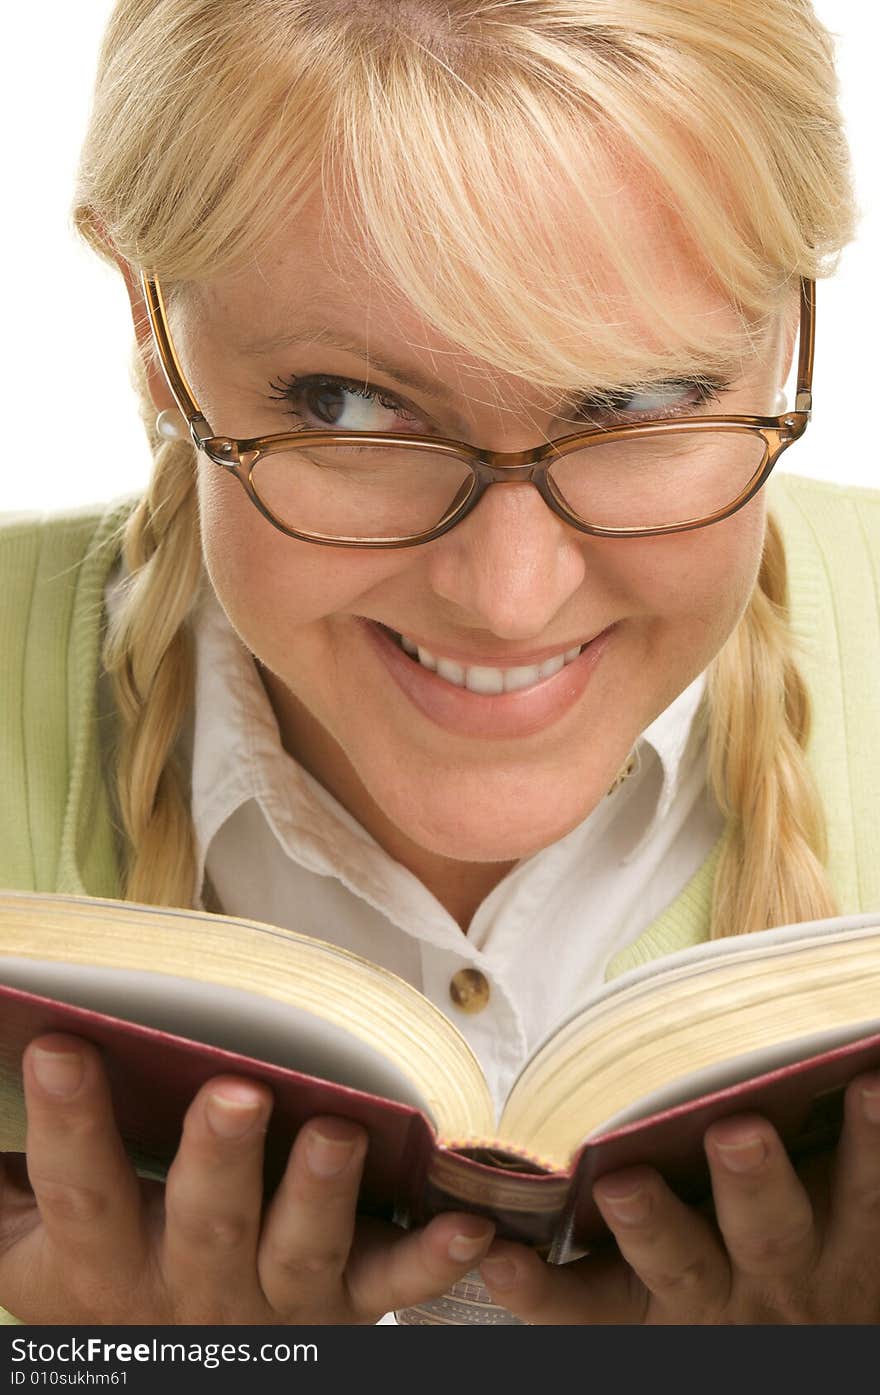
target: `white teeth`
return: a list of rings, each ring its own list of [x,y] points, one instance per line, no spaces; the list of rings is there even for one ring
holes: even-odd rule
[[[417,652],[420,664],[432,671],[436,671],[437,665],[437,660],[428,650],[418,646]]]
[[[545,661],[540,666],[541,680],[551,677],[560,671],[565,663],[565,659],[564,655],[558,655]]]
[[[450,660],[437,659],[436,671],[439,676],[456,685],[461,687],[465,686],[466,667]]]
[[[437,657],[405,636],[399,635],[400,643],[405,652],[425,667],[449,683],[483,695],[496,695],[515,691],[532,686],[558,673],[564,666],[578,657],[582,646],[576,646],[537,665],[498,668],[486,666],[466,666],[449,659]]]
[[[530,686],[540,681],[541,674],[539,666],[521,666],[506,670],[504,677],[504,692],[510,692]]]
[[[504,673],[499,669],[477,666],[467,667],[465,685],[469,691],[486,695],[496,695],[504,692]]]

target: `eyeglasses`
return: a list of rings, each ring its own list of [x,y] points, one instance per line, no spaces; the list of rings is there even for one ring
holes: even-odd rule
[[[591,429],[518,452],[483,451],[465,442],[410,434],[304,430],[243,439],[215,435],[194,398],[171,342],[164,298],[157,277],[140,276],[157,350],[167,381],[198,450],[237,478],[250,499],[271,524],[290,537],[322,545],[367,548],[402,548],[429,542],[452,529],[475,508],[491,485],[512,482],[531,482],[554,513],[585,534],[609,537],[646,536],[700,529],[730,516],[747,503],[765,483],[783,451],[803,434],[810,419],[815,333],[815,282],[802,278],[797,385],[794,409],[779,416],[698,416]]]

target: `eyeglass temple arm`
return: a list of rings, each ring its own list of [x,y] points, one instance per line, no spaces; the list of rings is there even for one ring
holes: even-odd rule
[[[159,283],[141,271],[140,282],[151,325],[160,353],[161,365],[170,390],[179,408],[189,425],[195,444],[210,438],[214,434],[197,403],[178,359],[167,329],[167,312],[163,295]]]
[[[815,337],[816,288],[814,280],[803,277],[801,281],[801,307],[799,355],[798,363],[795,410],[809,413],[812,408],[812,384],[814,361]]]

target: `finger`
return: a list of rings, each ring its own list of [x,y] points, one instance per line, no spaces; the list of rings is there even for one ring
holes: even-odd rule
[[[48,1241],[81,1288],[116,1292],[135,1283],[145,1263],[148,1244],[142,1220],[137,1178],[116,1129],[110,1093],[97,1050],[78,1038],[52,1034],[33,1041],[23,1055],[23,1075],[27,1115],[27,1159],[29,1176]]]
[[[312,1120],[300,1130],[293,1145],[284,1174],[266,1212],[258,1259],[258,1272],[263,1293],[278,1314],[295,1314],[309,1307],[317,1314],[336,1311],[343,1300],[343,1277],[352,1244],[361,1176],[367,1145],[366,1130],[346,1120],[329,1116]]]
[[[845,1098],[844,1124],[838,1148],[833,1180],[828,1240],[829,1253],[852,1262],[852,1256],[880,1257],[880,1072],[860,1077],[848,1087]]]
[[[495,1240],[480,1267],[480,1273],[494,1303],[507,1309],[524,1322],[533,1325],[589,1325],[638,1323],[643,1320],[646,1304],[646,1291],[614,1250],[601,1251],[579,1260],[558,1266],[546,1263],[534,1252],[522,1246]]]
[[[218,1322],[218,1313],[241,1311],[242,1304],[260,1304],[262,1299],[256,1277],[256,1263],[263,1199],[263,1153],[265,1132],[272,1106],[271,1092],[262,1084],[224,1075],[203,1086],[188,1109],[178,1150],[165,1182],[165,1231],[161,1248],[161,1264],[164,1280],[178,1310],[187,1311],[187,1321],[198,1322],[203,1313]]]
[[[655,1170],[641,1166],[606,1175],[594,1187],[594,1198],[617,1243],[620,1253],[644,1287],[646,1298],[644,1317],[652,1322],[707,1321],[726,1306],[731,1288],[731,1268],[715,1231],[706,1218],[680,1200]]]
[[[800,1286],[813,1269],[821,1246],[810,1199],[772,1126],[758,1115],[742,1115],[713,1124],[705,1135],[705,1147],[711,1174],[716,1218],[735,1272],[755,1279]]]
[[[652,1168],[633,1168],[606,1175],[595,1184],[593,1196],[617,1243],[617,1254],[601,1250],[575,1263],[559,1266],[542,1265],[537,1256],[521,1249],[495,1247],[480,1269],[492,1297],[529,1323],[628,1324],[703,1320],[724,1308],[730,1291],[730,1267],[713,1229],[703,1217],[680,1201]]]
[[[331,1116],[310,1121],[298,1134],[285,1174],[267,1213],[259,1261],[262,1288],[277,1312],[306,1314],[303,1321],[340,1320],[339,1312],[347,1312],[352,1322],[368,1322],[395,1308],[407,1307],[439,1295],[470,1270],[490,1244],[494,1227],[478,1217],[449,1214],[439,1217],[423,1230],[404,1235],[394,1226],[368,1222],[357,1225],[357,1201],[368,1140],[365,1130],[347,1121]]]
[[[360,1320],[374,1320],[383,1313],[412,1307],[440,1297],[475,1268],[488,1250],[494,1235],[494,1225],[484,1217],[468,1214],[446,1213],[435,1218],[424,1228],[403,1234],[395,1227],[366,1224],[359,1227],[346,1279],[351,1303]]]

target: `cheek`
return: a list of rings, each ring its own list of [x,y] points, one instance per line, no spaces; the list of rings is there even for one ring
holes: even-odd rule
[[[759,496],[735,515],[707,528],[661,537],[634,540],[630,545],[634,550],[627,564],[638,588],[640,601],[659,621],[675,627],[700,627],[709,631],[718,648],[734,627],[746,607],[759,572],[766,522],[763,498]]]
[[[359,613],[358,606],[368,606],[370,593],[401,565],[399,556],[319,546],[287,537],[267,521],[250,501],[237,480],[200,461],[198,493],[202,549],[209,580],[230,621],[249,648],[267,662],[271,659],[267,650],[290,642],[292,631],[342,614]]]

